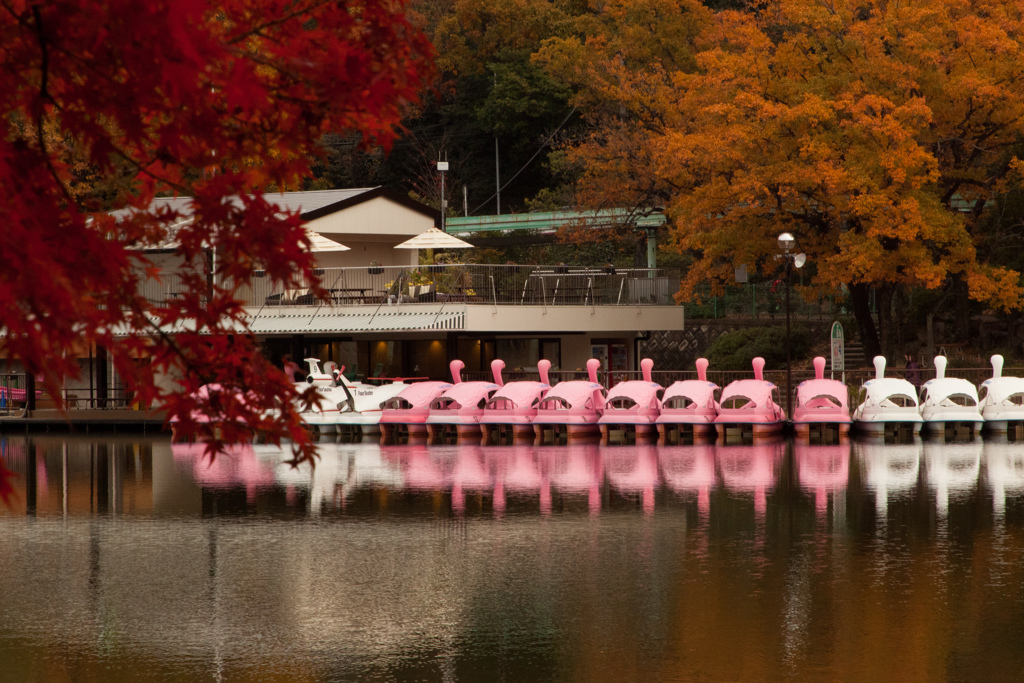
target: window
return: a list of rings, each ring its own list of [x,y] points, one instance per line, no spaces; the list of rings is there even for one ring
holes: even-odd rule
[[[740,395],[728,397],[722,404],[722,409],[752,409],[758,406],[750,398]]]
[[[664,403],[663,408],[674,410],[681,410],[692,409],[696,407],[696,403],[691,399],[685,396],[674,396]]]
[[[383,409],[396,410],[407,410],[413,407],[409,401],[403,398],[393,397],[383,403]]]
[[[636,401],[631,398],[625,397],[615,397],[606,404],[606,408],[613,410],[628,410],[633,409],[637,405]]]
[[[539,410],[567,410],[571,408],[571,405],[565,399],[558,397],[554,397],[546,399],[539,404]]]
[[[887,397],[882,403],[882,405],[889,404],[889,407],[912,408],[917,406],[917,404],[913,398],[904,394],[894,394]]]
[[[448,397],[440,397],[431,403],[430,408],[432,410],[459,410],[462,406],[452,398]]]
[[[492,410],[513,410],[516,408],[516,404],[509,399],[500,397],[491,400],[486,407]]]

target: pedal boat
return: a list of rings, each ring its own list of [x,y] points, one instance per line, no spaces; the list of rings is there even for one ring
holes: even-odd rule
[[[598,422],[604,407],[604,388],[597,380],[597,372],[601,362],[593,358],[587,362],[588,380],[573,380],[560,382],[550,389],[538,406],[537,414],[533,421],[536,444],[563,444],[572,439],[595,437],[600,433]]]
[[[920,409],[924,428],[932,438],[941,436],[946,440],[971,439],[980,434],[984,419],[979,408],[978,392],[974,384],[965,379],[946,377],[947,358],[938,355],[934,360],[937,377],[926,382],[921,388]]]
[[[863,398],[853,413],[854,428],[858,431],[871,436],[891,436],[914,437],[919,435],[923,421],[919,409],[916,389],[909,381],[899,378],[888,378],[884,376],[886,361],[883,356],[876,356],[873,361],[877,376],[863,384],[862,390]]]
[[[763,378],[763,371],[765,363],[763,358],[757,357],[752,360],[754,379],[738,380],[731,382],[724,390],[721,398],[719,415],[714,419],[719,438],[723,439],[729,436],[752,437],[756,439],[779,436],[786,422],[786,414],[779,402],[779,392],[777,386]]]
[[[659,398],[664,387],[652,381],[653,360],[646,358],[641,361],[642,380],[631,380],[618,383],[608,392],[603,413],[598,421],[603,444],[615,442],[634,443],[638,440],[650,439],[657,436],[657,428],[655,423],[660,413],[661,402]]]
[[[816,378],[799,383],[796,392],[796,404],[793,411],[793,422],[797,437],[801,441],[816,440],[827,440],[831,434],[843,438],[847,437],[852,423],[849,411],[848,398],[848,388],[843,382],[824,378],[825,357],[814,357],[813,364]]]
[[[449,364],[454,384],[431,403],[426,423],[430,443],[456,443],[474,440],[478,445],[482,434],[480,422],[484,412],[484,407],[491,397],[500,387],[497,383],[484,381],[462,382],[461,371],[464,367],[464,362],[456,359]]]
[[[380,427],[382,444],[395,444],[426,439],[428,432],[426,423],[430,410],[430,405],[447,390],[453,387],[452,383],[440,381],[427,381],[410,384],[397,395],[384,403],[379,423]]]
[[[707,370],[709,363],[708,359],[700,358],[695,363],[698,375],[698,380],[686,380],[674,382],[665,391],[662,398],[660,412],[655,421],[660,443],[671,444],[678,444],[688,438],[697,441],[712,441],[716,435],[715,420],[719,413],[720,406],[716,398],[720,391],[719,386],[707,380]]]
[[[986,432],[996,435],[1006,435],[1008,441],[1024,441],[1024,378],[1007,376],[1002,376],[1003,357],[997,354],[990,357],[994,375],[983,382],[979,390],[979,402],[981,406],[981,414],[985,421],[983,427]]]
[[[500,387],[492,396],[485,406],[480,422],[487,443],[512,443],[528,440],[532,442],[534,438],[534,428],[532,422],[537,413],[537,407],[551,387],[549,381],[550,361],[543,359],[538,362],[540,381],[523,380],[504,383],[501,376],[505,362],[495,359],[491,364],[495,382]]]
[[[306,382],[314,386],[321,397],[321,403],[300,414],[305,424],[322,434],[340,434],[348,440],[360,441],[365,435],[378,434],[384,404],[411,386],[403,381],[377,385],[349,381],[344,375],[344,365],[339,370],[331,360],[325,366],[325,371],[321,371],[318,358],[306,358],[310,371]]]

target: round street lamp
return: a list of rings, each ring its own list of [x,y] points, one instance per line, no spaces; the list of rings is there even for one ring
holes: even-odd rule
[[[791,233],[785,232],[778,236],[778,246],[782,249],[787,255],[795,244],[795,238]]]
[[[790,254],[795,245],[796,239],[790,232],[784,232],[778,236],[778,246],[785,252],[778,257],[785,259],[785,297],[786,319],[786,346],[787,352],[786,375],[786,410],[787,418],[791,420],[791,340],[790,309],[790,275],[792,268],[800,268],[806,263],[806,254]]]

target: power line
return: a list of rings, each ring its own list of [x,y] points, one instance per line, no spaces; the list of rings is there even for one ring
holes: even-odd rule
[[[554,137],[562,128],[576,110],[574,106],[560,124],[548,137],[529,160],[508,180],[480,205],[468,213],[474,214],[493,199],[523,172],[532,162],[551,142]]]

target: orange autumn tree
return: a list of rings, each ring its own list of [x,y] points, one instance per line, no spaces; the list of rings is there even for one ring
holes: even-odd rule
[[[314,453],[292,402],[294,391],[282,372],[268,365],[247,329],[239,291],[258,268],[279,283],[316,278],[299,216],[280,211],[266,188],[300,188],[324,133],[361,133],[368,142],[388,143],[396,135],[403,108],[417,98],[429,69],[430,45],[407,21],[403,2],[294,0],[55,0],[44,3],[13,0],[0,4],[0,108],[5,120],[0,140],[0,200],[5,218],[0,235],[0,355],[18,361],[56,397],[65,378],[79,375],[78,361],[65,351],[94,344],[105,348],[125,383],[143,403],[161,401],[186,430],[218,447],[258,429],[275,441],[291,436],[301,459]],[[173,248],[185,264],[183,297],[154,303],[141,295],[143,283],[161,276],[144,255],[147,247]],[[82,168],[99,177],[128,176],[112,207],[79,192]],[[189,216],[148,209],[157,193],[194,197]],[[220,384],[225,390],[197,398],[193,394],[201,384]],[[155,377],[182,377],[171,390],[161,389]],[[105,208],[132,208],[117,221]],[[214,418],[208,425],[192,421],[195,411]]]
[[[740,263],[767,274],[778,272],[776,235],[791,231],[817,269],[812,285],[824,291],[845,282],[867,352],[879,353],[882,347],[868,306],[870,289],[878,290],[884,303],[900,287],[961,287],[974,299],[1008,311],[1021,306],[1020,274],[979,262],[976,251],[978,225],[1015,173],[1014,148],[1024,132],[1024,5],[1006,0],[913,0],[896,3],[866,0],[768,0],[743,11],[710,12],[698,3],[617,0],[608,12],[626,17],[638,6],[670,5],[695,31],[665,33],[652,23],[658,41],[674,43],[679,54],[693,54],[693,61],[656,59],[649,63],[630,59],[607,28],[573,41],[551,41],[537,58],[575,81],[583,98],[597,98],[619,110],[596,121],[593,135],[570,148],[572,156],[599,183],[617,173],[605,136],[634,137],[651,158],[641,177],[665,195],[676,247],[699,255],[683,283],[683,297],[690,297],[698,283],[726,283]]]

